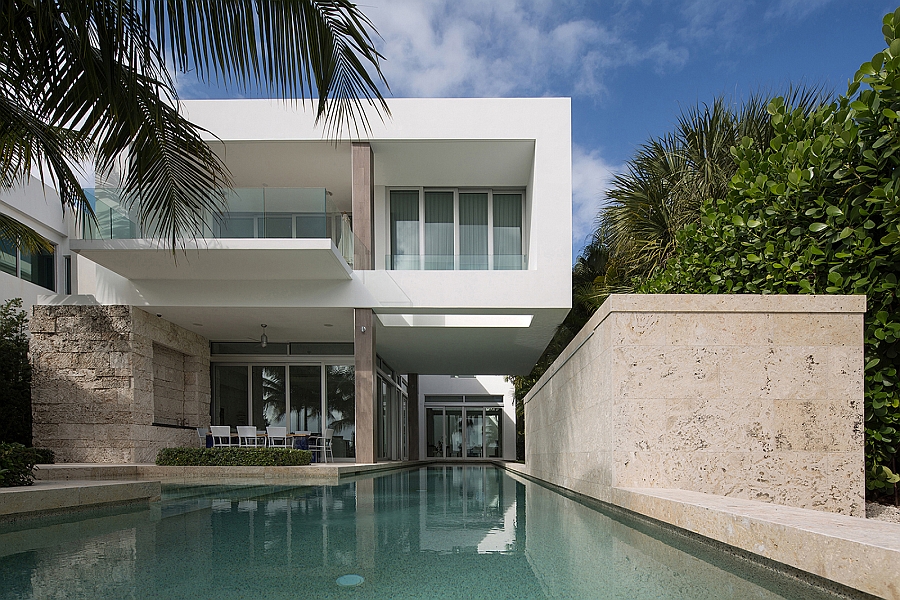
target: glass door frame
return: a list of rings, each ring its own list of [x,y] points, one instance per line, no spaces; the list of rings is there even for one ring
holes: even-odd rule
[[[210,362],[211,393],[210,400],[210,416],[211,424],[226,425],[253,425],[255,417],[253,410],[253,367],[265,366],[272,367],[281,367],[285,369],[285,411],[289,433],[293,433],[290,426],[291,397],[290,388],[290,366],[318,366],[320,370],[320,427],[325,428],[327,420],[327,366],[355,366],[354,356],[332,355],[287,356],[274,355],[212,355]],[[223,365],[246,368],[248,388],[247,405],[248,423],[215,423],[216,417],[213,413],[215,388],[214,368],[219,365]]]
[[[488,417],[487,410],[493,408],[501,410],[501,417],[498,421],[499,428],[498,433],[498,440],[502,445],[502,404],[496,403],[464,403],[458,402],[448,403],[433,402],[425,404],[425,418],[428,419],[429,410],[439,411],[442,429],[440,437],[442,441],[441,457],[427,457],[428,445],[428,439],[425,440],[426,458],[448,458],[478,460],[502,458],[502,451],[500,457],[489,457],[485,456],[487,445],[487,421]],[[467,456],[469,443],[466,425],[469,411],[481,415],[481,456],[473,457]],[[454,411],[461,411],[462,426],[461,457],[450,457],[452,443],[451,439],[450,422],[447,416],[448,409]],[[427,432],[427,421],[424,432]]]

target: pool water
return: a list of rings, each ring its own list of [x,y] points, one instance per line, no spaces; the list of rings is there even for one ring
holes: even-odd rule
[[[164,485],[162,501],[145,506],[119,507],[0,526],[0,598],[176,598],[247,599],[292,598],[474,598],[769,599],[822,599],[834,596],[654,527],[607,515],[537,484],[518,481],[499,468],[473,465],[410,469],[329,486],[247,485]]]

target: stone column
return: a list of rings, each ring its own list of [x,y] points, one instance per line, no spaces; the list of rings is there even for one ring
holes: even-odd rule
[[[374,157],[370,144],[366,142],[353,142],[351,147],[352,188],[351,195],[353,230],[356,237],[354,245],[354,261],[353,268],[357,270],[370,270],[374,268],[374,171]]]
[[[376,395],[375,359],[376,355],[375,340],[374,315],[372,309],[354,309],[355,394],[356,420],[356,463],[376,463],[375,443],[376,431],[375,425]]]
[[[408,376],[408,383],[407,387],[408,397],[407,420],[408,426],[408,457],[410,461],[419,460],[420,435],[419,426],[419,404],[418,373],[410,373]]]

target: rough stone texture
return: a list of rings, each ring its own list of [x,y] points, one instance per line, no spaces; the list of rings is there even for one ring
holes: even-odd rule
[[[612,488],[674,488],[860,516],[864,516],[863,343],[864,297],[839,296],[733,296],[615,295],[610,297],[526,398],[526,466],[530,475],[608,502]]]
[[[30,349],[34,368],[32,389],[33,437],[34,445],[54,449],[58,462],[121,463],[152,463],[161,447],[195,444],[196,433],[191,430],[155,426],[155,422],[195,427],[208,425],[210,396],[209,381],[209,344],[205,338],[131,306],[61,305],[33,307]]]

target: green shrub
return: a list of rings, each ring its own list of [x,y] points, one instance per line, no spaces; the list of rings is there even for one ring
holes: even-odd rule
[[[865,365],[865,442],[867,487],[874,492],[886,492],[900,480],[895,462],[900,444],[900,297],[900,94],[900,12],[885,16],[883,29],[889,46],[859,68],[845,96],[808,114],[789,110],[780,98],[768,106],[776,134],[768,149],[760,150],[747,138],[732,151],[738,166],[726,198],[704,203],[700,224],[687,227],[679,235],[677,250],[666,266],[636,291],[650,293],[701,293],[832,294],[865,295],[867,303],[864,337]]]
[[[310,464],[312,453],[307,450],[299,450],[279,448],[188,448],[168,448],[160,450],[156,459],[156,464],[162,466],[301,466]]]
[[[31,448],[35,454],[35,461],[37,465],[46,464],[54,464],[55,460],[55,454],[53,450],[45,448]]]
[[[20,443],[27,446],[31,446],[32,430],[31,393],[31,368],[28,358],[27,320],[22,307],[22,299],[16,298],[0,304],[0,441]]]
[[[38,458],[38,453],[32,448],[28,448],[18,443],[0,443],[0,487],[24,486],[31,485],[34,479],[33,470]]]

